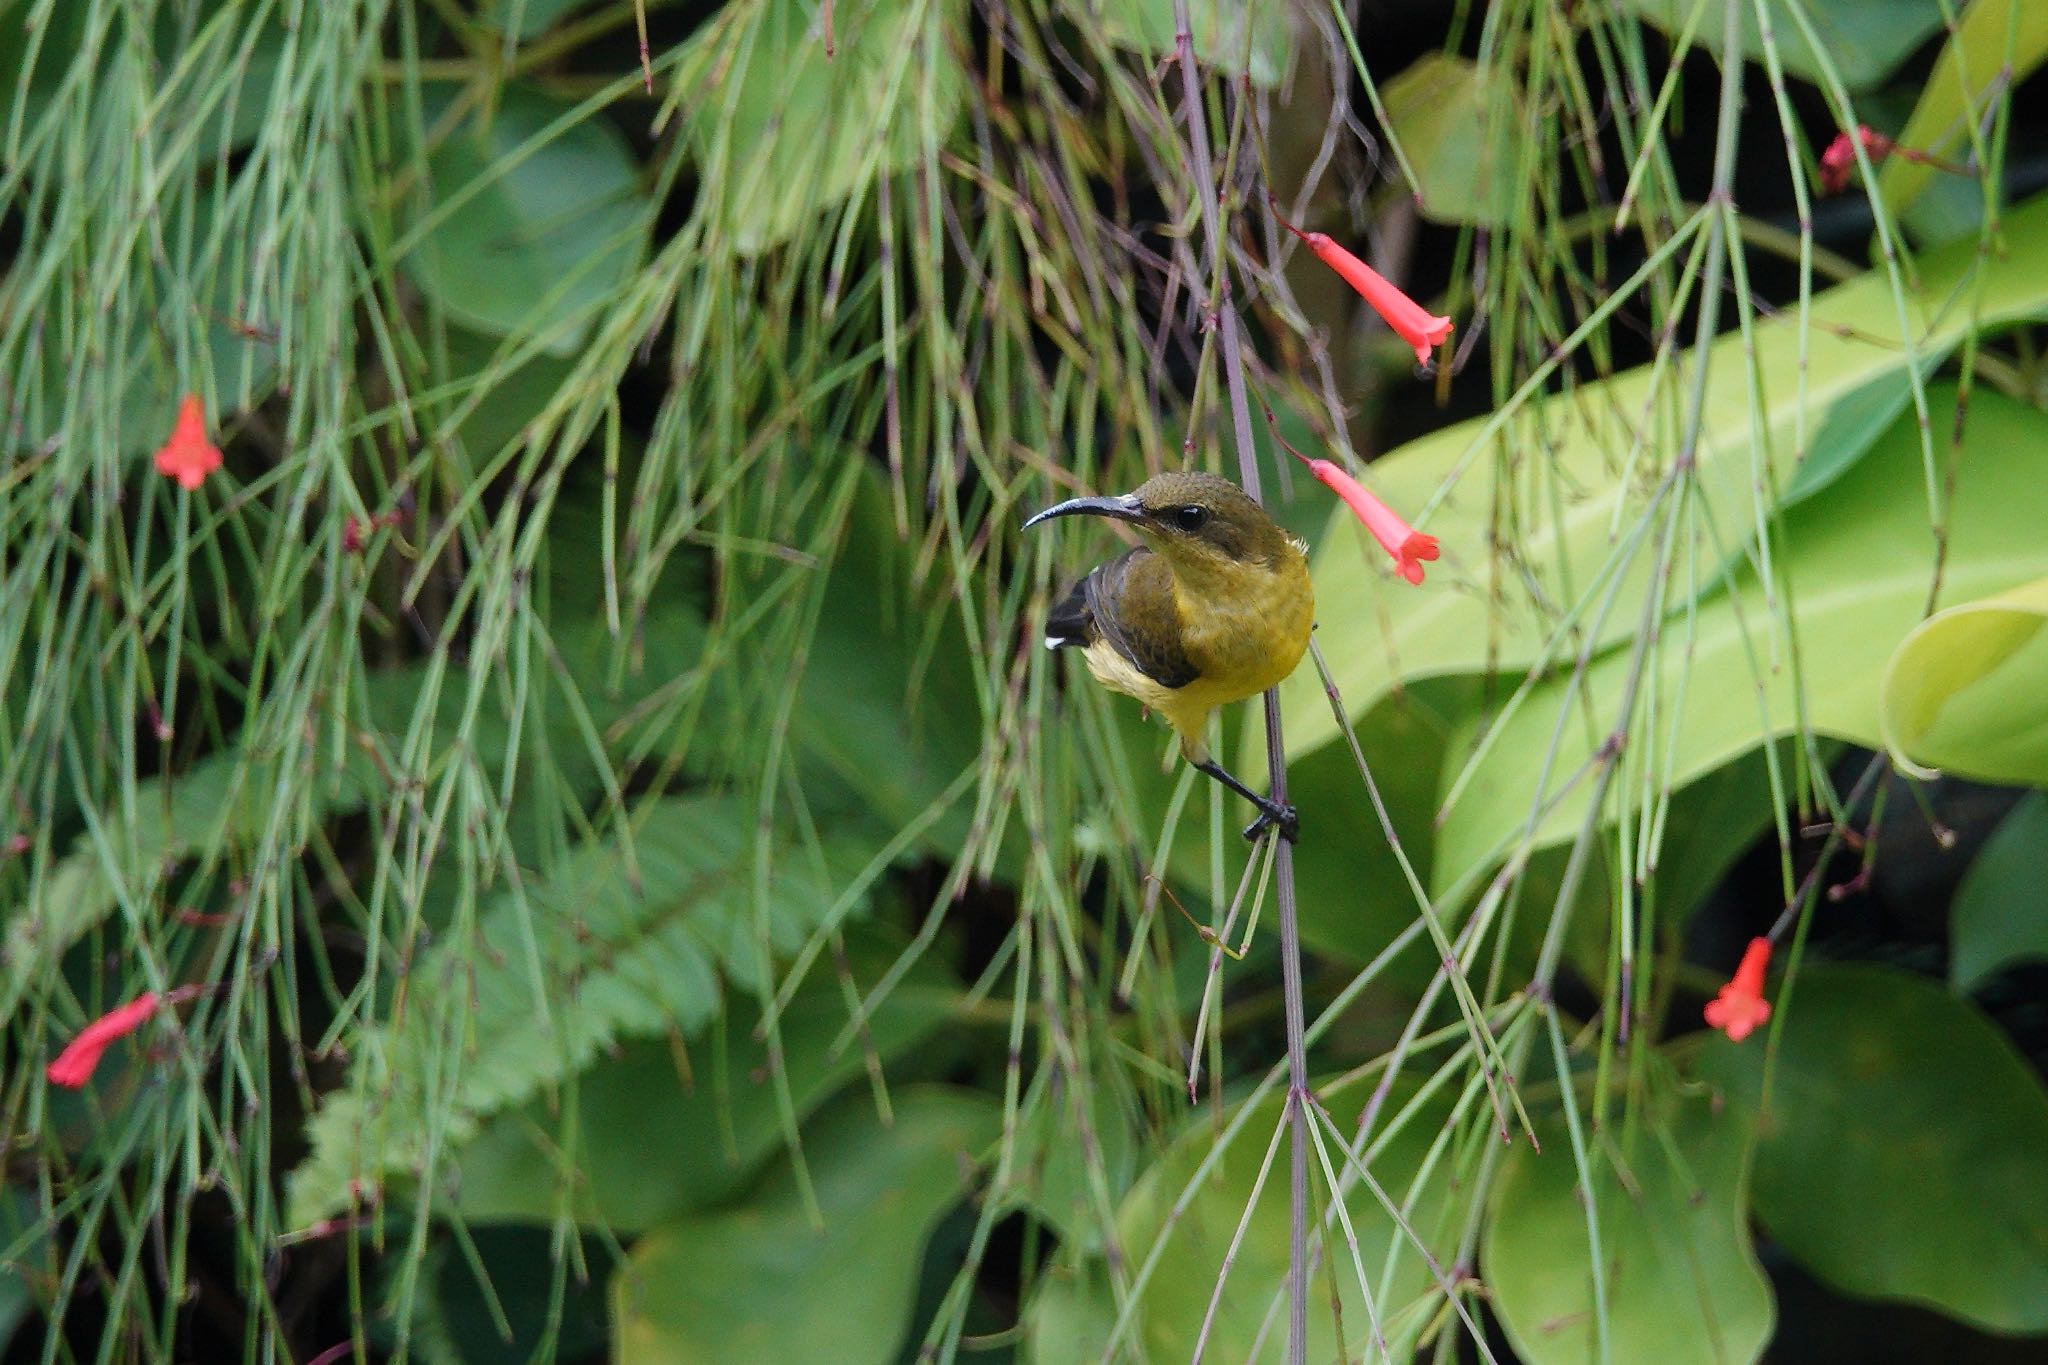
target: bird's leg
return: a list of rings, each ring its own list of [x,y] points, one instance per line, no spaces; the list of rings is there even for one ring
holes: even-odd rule
[[[1299,827],[1298,814],[1294,806],[1272,800],[1255,792],[1212,759],[1204,759],[1193,763],[1196,768],[1253,804],[1261,813],[1243,832],[1245,839],[1256,841],[1268,826],[1277,829],[1282,836],[1291,842],[1295,841]]]

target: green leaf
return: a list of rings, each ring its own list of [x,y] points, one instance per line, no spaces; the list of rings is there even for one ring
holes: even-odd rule
[[[1938,174],[1899,215],[1898,221],[1912,241],[1923,248],[1939,245],[1967,237],[1975,241],[1983,227],[1985,211],[1983,183],[1976,178],[1957,174]],[[1904,160],[1895,156],[1888,161]]]
[[[230,24],[207,27],[222,40],[221,48],[204,59],[211,70],[234,73],[232,79],[220,85],[208,80],[190,87],[196,96],[208,99],[221,96],[207,111],[195,144],[202,157],[250,146],[282,117],[272,105],[290,99],[290,88],[278,90],[280,74],[286,75],[287,33],[281,24],[272,22],[247,31]],[[158,15],[158,50],[173,62],[183,55],[178,48],[181,37],[169,11]]]
[[[1314,560],[1321,643],[1352,717],[1366,714],[1399,683],[1451,673],[1514,675],[1534,663],[1558,625],[1556,603],[1577,601],[1617,548],[1610,526],[1630,527],[1643,513],[1651,480],[1621,477],[1643,432],[1640,417],[1669,401],[1669,387],[1641,368],[1530,405],[1483,449],[1472,448],[1486,419],[1455,425],[1410,443],[1372,466],[1370,483],[1393,507],[1412,513],[1422,508],[1470,454],[1475,458],[1426,525],[1441,540],[1444,557],[1419,589],[1389,576],[1383,554],[1363,539],[1347,509],[1334,507]],[[1798,377],[1804,372],[1808,421],[1887,375],[1903,385],[1908,362],[1898,331],[1899,310],[1887,282],[1873,274],[1815,297],[1808,330],[1791,314],[1758,323],[1750,337],[1733,331],[1714,341],[1691,504],[1728,538],[1754,524],[1757,488],[1781,489],[1803,453],[1794,442]],[[1913,341],[1921,358],[1943,352],[1972,325],[1987,329],[2048,310],[2048,198],[2037,198],[2006,215],[2008,252],[1981,265],[1983,312],[1941,307],[1978,268],[1973,242],[1928,253],[1921,260],[1921,289],[1906,309],[1937,319]],[[1304,667],[1283,685],[1290,759],[1338,738],[1313,669]],[[1639,602],[1651,586],[1647,553],[1620,573],[1616,602]],[[1545,477],[1572,495],[1553,500],[1532,483],[1531,462],[1510,454],[1540,448]],[[1623,639],[1636,629],[1632,613],[1618,609],[1604,622],[1596,647]],[[1490,548],[1503,533],[1501,517],[1511,525],[1519,547],[1513,564],[1489,565]],[[1249,726],[1243,767],[1263,771],[1262,734]]]
[[[426,1259],[427,1292],[415,1313],[415,1356],[442,1365],[492,1365],[508,1361],[570,1361],[600,1358],[609,1338],[603,1277],[615,1262],[614,1244],[592,1236],[572,1252],[563,1248],[552,1228],[484,1227],[466,1233],[475,1260],[443,1242]],[[558,1282],[560,1258],[576,1255],[576,1271]],[[510,1336],[500,1334],[500,1314]]]
[[[426,213],[414,227],[432,223],[406,261],[422,291],[459,323],[490,335],[536,336],[556,356],[575,354],[594,310],[615,300],[622,281],[637,267],[652,215],[626,140],[600,115],[515,83],[503,88],[493,109],[472,111],[428,151]],[[430,132],[446,105],[429,99],[425,116]]]
[[[558,397],[573,368],[570,360],[544,352],[514,365],[495,339],[452,325],[447,332],[448,383],[451,393],[446,412],[463,414],[450,433],[462,440],[476,458],[489,459],[515,439]]]
[[[2048,785],[2048,717],[2040,704],[2048,689],[2048,576],[1995,595],[1945,609],[1915,627],[1891,655],[1882,678],[1882,740],[1901,764],[1926,776],[1935,768],[1991,783]],[[2037,449],[2048,423],[2038,415],[2029,436]]]
[[[1777,502],[1780,510],[1796,505],[1826,488],[1853,467],[1894,424],[1912,402],[1912,388],[1901,373],[1886,373],[1833,402],[1812,434],[1808,450]],[[1924,383],[1944,357],[1940,354],[1922,354],[1920,372]]]
[[[1917,106],[1896,140],[1899,145],[1953,160],[1967,156],[1969,125],[1983,117],[1997,93],[2026,80],[2048,57],[2048,9],[2034,0],[1974,0],[1963,8],[1958,23],[1928,73]],[[1893,214],[1904,214],[1942,172],[1931,166],[1892,156],[1878,170],[1878,191]]]
[[[896,1092],[891,1122],[879,1121],[865,1097],[837,1106],[806,1129],[803,1155],[824,1227],[812,1226],[796,1174],[787,1165],[770,1173],[743,1202],[727,1209],[676,1219],[643,1237],[613,1279],[616,1358],[623,1365],[725,1365],[739,1361],[831,1361],[838,1365],[885,1365],[896,1360],[908,1329],[923,1247],[941,1216],[967,1193],[966,1172],[1000,1130],[1001,1104],[977,1093],[940,1087],[915,1087]]]
[[[1391,128],[1416,175],[1421,210],[1425,217],[1442,223],[1502,226],[1510,212],[1512,155],[1504,134],[1510,124],[1492,104],[1492,87],[1484,70],[1466,58],[1430,52],[1384,85],[1381,96]]]
[[[1230,74],[1245,73],[1254,85],[1269,89],[1278,86],[1290,66],[1293,35],[1290,7],[1272,0],[1256,0],[1249,4],[1232,4],[1217,0],[1189,0],[1188,10],[1193,51],[1199,62]],[[1105,40],[1157,62],[1177,52],[1175,6],[1153,0],[1063,0],[1063,6],[1081,23],[1095,26]]]
[[[1014,1165],[1022,1174],[1019,1182],[1031,1211],[1055,1231],[1062,1245],[1091,1253],[1101,1252],[1106,1233],[1113,1232],[1114,1208],[1133,1181],[1140,1155],[1133,1124],[1104,1080],[1098,1078],[1085,1090],[1064,1077],[1023,1111]]]
[[[1970,991],[2012,963],[2048,959],[2048,881],[2041,876],[2041,851],[2048,848],[2048,794],[2034,792],[2023,798],[2001,823],[1976,856],[1958,888],[1951,913],[1949,979],[1956,991]]]
[[[1746,564],[1733,591],[1707,600],[1690,621],[1682,609],[1662,623],[1659,647],[1647,657],[1641,704],[1657,721],[1634,730],[1620,753],[1624,776],[1609,794],[1619,801],[1647,779],[1678,788],[1776,736],[1811,731],[1873,747],[1882,743],[1878,693],[1885,659],[1919,619],[1934,569],[1917,427],[1906,417],[1846,477],[1784,514],[1773,563],[1783,582],[1768,592]],[[1593,661],[1582,679],[1566,674],[1540,683],[1487,737],[1489,748],[1443,820],[1432,881],[1443,887],[1511,845],[1544,801],[1557,798],[1529,836],[1538,846],[1567,838],[1583,822],[1592,785],[1582,774],[1618,717],[1631,672],[1633,650],[1614,650]],[[2048,572],[2048,538],[2041,535],[2034,451],[2048,434],[2048,416],[1982,390],[1973,396],[1962,448],[1962,471],[1949,512],[1949,548],[1942,581],[1945,594],[1975,597]],[[1782,631],[1787,599],[1796,606],[1798,668]],[[1951,410],[1956,391],[1945,385],[1929,392],[1935,411]]]
[[[1752,1185],[1755,1213],[1774,1239],[1813,1273],[1848,1294],[1921,1303],[1988,1330],[2015,1334],[2048,1331],[2048,1107],[2039,1078],[2002,1033],[1971,1005],[1921,977],[1865,965],[1811,968],[1779,1002],[1775,1064],[1767,1102],[1761,1092],[1771,1050],[1710,1035],[1696,1057],[1697,1073],[1761,1116]]]
[[[20,1189],[0,1188],[0,1350],[4,1350],[20,1326],[39,1305],[30,1275],[52,1282],[58,1273],[52,1263],[54,1250],[34,1196]]]
[[[1744,1182],[1751,1130],[1747,1117],[1700,1094],[1687,1095],[1667,1085],[1635,1122],[1615,1129],[1615,1147],[1592,1146],[1592,1214],[1598,1226],[1606,1332],[1598,1331],[1586,1192],[1564,1125],[1554,1120],[1541,1126],[1542,1152],[1518,1144],[1506,1161],[1483,1234],[1481,1269],[1495,1308],[1519,1359],[1530,1365],[1577,1365],[1600,1358],[1665,1365],[1727,1365],[1756,1359],[1771,1336],[1775,1316],[1772,1292],[1751,1248],[1746,1226]]]
[[[1282,1122],[1284,1096],[1263,1100],[1176,1221],[1167,1215],[1212,1149],[1221,1129],[1210,1121],[1197,1121],[1141,1176],[1119,1214],[1125,1265],[1142,1264],[1162,1238],[1167,1244],[1158,1269],[1143,1289],[1137,1310],[1140,1360],[1189,1360],[1226,1254],[1247,1205],[1274,1126]],[[1251,1361],[1254,1341],[1265,1340],[1258,1360],[1280,1360],[1286,1333],[1264,1330],[1275,1295],[1283,1296],[1289,1250],[1285,1138],[1230,1268],[1209,1341],[1209,1359]],[[1443,1309],[1442,1295],[1416,1247],[1354,1173],[1346,1203],[1383,1331],[1399,1360],[1429,1318]],[[1340,1231],[1332,1230],[1325,1254],[1335,1260],[1326,1281],[1318,1282],[1308,1338],[1310,1359],[1354,1358],[1371,1336],[1351,1252]],[[1449,1120],[1450,1099],[1436,1096],[1417,1105],[1368,1163],[1374,1177],[1393,1200],[1404,1200],[1431,1144]],[[1458,1237],[1459,1209],[1440,1169],[1416,1193],[1406,1219],[1441,1264],[1449,1264]],[[1356,1090],[1357,1104],[1332,1104],[1331,1114],[1343,1133],[1353,1132],[1365,1097]],[[1412,1086],[1395,1089],[1379,1123],[1383,1134],[1416,1093]],[[1340,1356],[1325,1283],[1334,1283],[1350,1356]]]
[[[1881,84],[1942,23],[1942,9],[1934,0],[1804,0],[1803,7],[1835,75],[1853,92]],[[1722,51],[1724,32],[1721,6],[1697,0],[1624,0],[1626,8],[1668,35],[1676,36],[1698,14],[1693,30],[1695,42],[1717,55]],[[1771,34],[1786,73],[1817,85],[1823,81],[1823,63],[1790,16],[1774,14]],[[1739,27],[1737,50],[1743,60],[1762,62],[1766,44],[1753,5],[1737,5]]]
[[[500,892],[481,914],[475,933],[441,939],[414,964],[392,1018],[364,1037],[348,1086],[329,1096],[308,1126],[309,1157],[290,1176],[288,1205],[293,1226],[304,1226],[349,1203],[353,1187],[372,1185],[389,1172],[408,1171],[473,1136],[480,1118],[519,1104],[580,1070],[619,1038],[696,1032],[722,1008],[721,978],[745,989],[761,989],[769,955],[798,947],[864,860],[859,851],[829,844],[824,867],[796,848],[777,847],[766,854],[775,876],[762,904],[753,893],[752,811],[736,799],[693,796],[652,801],[637,813],[629,847],[617,836],[585,844],[542,882]]]
[[[866,1019],[849,1046],[834,1050],[851,1023],[845,986],[827,966],[814,970],[779,1018],[779,1064],[740,1008],[729,1026],[689,1041],[633,1040],[582,1073],[567,1094],[496,1116],[460,1152],[456,1207],[468,1220],[551,1220],[565,1212],[579,1222],[629,1234],[729,1198],[748,1182],[784,1136],[776,1089],[785,1083],[799,1120],[864,1071],[870,1059],[885,1062],[927,1039],[953,1014],[960,991],[928,958],[917,963]],[[892,965],[903,945],[869,932],[849,933],[847,958],[853,992],[863,997]],[[574,1147],[565,1150],[564,1134],[574,1132]]]
[[[1100,1259],[1075,1256],[1063,1245],[1039,1276],[1023,1319],[1024,1336],[1019,1358],[1026,1365],[1070,1365],[1074,1362],[1103,1360],[1114,1329],[1117,1307],[1109,1270]]]
[[[137,782],[129,819],[118,811],[101,811],[102,840],[82,832],[6,923],[0,942],[0,1020],[8,1019],[33,984],[46,978],[71,946],[125,902],[147,907],[182,861],[216,862],[229,853],[270,841],[279,856],[297,856],[314,825],[368,808],[395,794],[388,774],[406,768],[402,745],[418,719],[426,728],[420,781],[451,761],[473,762],[494,783],[517,760],[523,773],[505,817],[515,851],[526,856],[553,847],[563,806],[585,804],[603,789],[603,774],[559,680],[529,698],[533,711],[515,718],[489,698],[469,716],[471,678],[450,669],[432,699],[430,716],[417,716],[433,667],[424,662],[368,674],[361,682],[360,705],[345,708],[347,743],[335,744],[331,731],[295,736],[281,751],[246,733],[181,773],[156,775]],[[601,585],[576,579],[600,520],[589,501],[566,496],[555,505],[549,540],[566,563],[550,599],[551,615],[566,624],[554,642],[586,715],[601,734],[614,728],[647,695],[701,660],[704,630],[680,571],[665,571],[653,610],[637,631],[645,663],[614,681],[612,641],[597,604]],[[281,810],[272,797],[288,773],[303,775],[298,804]],[[543,765],[557,782],[551,804],[533,779]]]
[[[719,234],[741,255],[757,255],[805,231],[818,214],[867,189],[877,177],[911,167],[946,140],[963,107],[967,81],[954,56],[956,41],[964,41],[960,0],[845,0],[832,10],[836,52],[826,56],[821,7],[812,0],[766,0],[727,8],[687,44],[679,70],[686,132],[702,177],[700,189]]]
[[[14,452],[45,451],[59,444],[85,442],[117,449],[134,473],[157,478],[146,458],[170,437],[183,398],[190,392],[201,397],[209,436],[221,445],[231,419],[263,402],[276,387],[279,348],[273,335],[238,326],[241,287],[230,275],[235,246],[215,239],[215,214],[208,200],[160,206],[168,260],[148,257],[133,268],[155,276],[149,288],[162,290],[169,300],[160,316],[126,332],[112,331],[123,321],[114,310],[96,315],[80,342],[72,329],[49,317],[36,342],[39,352],[0,359],[15,366],[22,392],[19,423],[8,420],[0,449]],[[88,394],[102,388],[112,395],[118,382],[118,398],[104,423],[90,409]],[[80,374],[92,370],[94,383],[81,383]]]
[[[1290,798],[1301,813],[1303,835],[1294,849],[1299,910],[1303,936],[1320,951],[1357,963],[1368,960],[1415,920],[1417,906],[1391,845],[1379,830],[1349,746],[1341,740],[1291,762],[1288,774]],[[1466,679],[1430,679],[1386,698],[1357,723],[1360,742],[1403,848],[1419,870],[1428,870],[1436,835],[1433,820],[1439,777],[1451,740],[1475,708],[1480,690]],[[1207,887],[1208,840],[1183,836],[1177,843],[1187,885]],[[1396,977],[1418,987],[1441,967],[1439,955],[1424,941]],[[1263,787],[1264,760],[1246,772]],[[1258,702],[1247,705],[1249,726],[1258,726]],[[1299,711],[1286,715],[1290,728],[1302,723]],[[1328,716],[1327,704],[1318,693],[1311,698]]]
[[[826,582],[816,630],[804,658],[800,698],[791,715],[791,730],[807,757],[852,789],[892,834],[926,813],[966,772],[982,764],[981,709],[972,675],[972,655],[957,613],[932,580],[920,585],[914,578],[914,548],[900,541],[890,517],[886,489],[878,474],[861,473]],[[968,837],[969,804],[957,798],[948,813],[929,828],[921,845],[939,856],[956,856]]]

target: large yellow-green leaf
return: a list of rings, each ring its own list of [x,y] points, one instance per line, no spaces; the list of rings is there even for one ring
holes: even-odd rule
[[[1519,1144],[1506,1163],[1483,1235],[1481,1273],[1518,1358],[1528,1365],[1577,1365],[1602,1358],[1603,1339],[1613,1361],[1636,1365],[1730,1365],[1755,1360],[1770,1337],[1775,1315],[1772,1293],[1753,1252],[1746,1226],[1745,1170],[1752,1132],[1746,1114],[1714,1104],[1709,1096],[1670,1089],[1652,1100],[1653,1111],[1614,1133],[1622,1166],[1607,1146],[1594,1147],[1590,1211],[1598,1227],[1603,1294],[1595,1295],[1587,1193],[1562,1122],[1548,1124],[1540,1152]],[[1596,1306],[1605,1301],[1605,1333],[1596,1328]]]
[[[1783,1012],[1768,1104],[1759,1110],[1768,1055],[1761,1036],[1738,1045],[1712,1034],[1695,1058],[1697,1072],[1761,1117],[1751,1185],[1755,1214],[1777,1242],[1821,1278],[1850,1294],[1922,1303],[1995,1332],[2036,1333],[2048,1330],[2048,1100],[2036,1073],[1982,1014],[1929,980],[1882,967],[1817,967],[1801,974]]]
[[[1897,140],[1903,146],[1961,160],[1969,154],[1968,130],[2010,86],[2026,79],[2048,56],[2048,7],[2037,0],[1972,0],[1962,11],[1958,24],[1930,70],[1917,105]],[[1878,189],[1894,215],[1906,212],[1941,171],[1923,163],[1892,156],[1878,171]]]
[[[1682,611],[1666,618],[1646,663],[1635,721],[1621,752],[1623,778],[1610,793],[1611,800],[1638,800],[1644,773],[1676,788],[1802,723],[1821,734],[1873,746],[1880,744],[1879,684],[1886,658],[1919,620],[1935,564],[1917,429],[1910,416],[1900,421],[1850,473],[1784,514],[1773,555],[1780,582],[1768,591],[1746,563],[1738,572],[1736,590],[1704,600],[1693,621]],[[1582,822],[1593,783],[1583,778],[1562,796],[1618,722],[1635,651],[1618,648],[1594,660],[1581,681],[1567,673],[1541,682],[1489,736],[1487,753],[1444,816],[1433,881],[1444,886],[1475,865],[1494,859],[1546,800],[1558,798],[1532,832],[1537,845],[1565,838]],[[1949,529],[1943,596],[1970,598],[2048,573],[2048,536],[2042,533],[2039,450],[2048,439],[2048,415],[1981,390],[1972,398]],[[1937,411],[1952,411],[1954,386],[1938,386],[1929,396]],[[1451,752],[1470,752],[1479,728],[1469,738]],[[1711,542],[1697,552],[1711,564]]]
[[[1986,782],[2048,785],[2048,576],[1996,595],[1945,609],[1916,627],[1892,654],[1883,675],[1881,719],[1884,743],[1902,764],[1922,770],[1939,769]],[[2036,420],[2031,455],[2048,444],[2048,421]],[[2041,460],[2026,461],[2039,474]]]
[[[741,254],[755,255],[802,232],[822,210],[841,202],[885,174],[905,168],[944,141],[962,108],[966,80],[954,56],[963,7],[955,0],[847,0],[833,8],[834,55],[824,52],[823,7],[812,0],[765,0],[728,7],[691,40],[680,66],[685,129],[719,235]]]
[[[1360,535],[1347,510],[1334,509],[1314,560],[1320,639],[1352,716],[1364,715],[1401,680],[1451,673],[1525,670],[1641,516],[1652,488],[1674,460],[1690,381],[1653,383],[1646,367],[1531,405],[1483,448],[1475,448],[1482,422],[1459,423],[1409,444],[1372,466],[1368,482],[1395,507],[1421,509],[1470,455],[1471,463],[1427,525],[1442,541],[1443,557],[1419,589],[1389,576],[1383,555]],[[1757,488],[1784,489],[1802,458],[1831,458],[1794,445],[1798,375],[1804,363],[1807,433],[1827,432],[1830,408],[1888,374],[1903,384],[1908,362],[1899,335],[1899,311],[1887,282],[1875,273],[1815,298],[1803,363],[1797,318],[1789,313],[1756,324],[1754,370],[1743,337],[1730,332],[1714,342],[1694,492],[1733,549],[1756,519]],[[2007,215],[2006,251],[1984,262],[1982,326],[1994,327],[2048,310],[2048,199],[2037,199]],[[1948,348],[1974,320],[1956,301],[1958,287],[1978,264],[1973,242],[1923,256],[1920,291],[1905,306],[1920,357]],[[1290,758],[1313,751],[1337,737],[1312,669],[1303,668],[1284,686]],[[1620,640],[1636,628],[1632,605],[1650,585],[1649,556],[1640,552],[1625,571],[1599,643]],[[1262,736],[1254,732],[1242,760],[1249,771],[1263,771]],[[1515,563],[1493,563],[1494,547],[1508,537],[1519,547]],[[1648,443],[1625,482],[1639,440]]]
[[[910,1325],[922,1248],[938,1218],[965,1194],[971,1165],[1001,1130],[1001,1104],[983,1094],[938,1087],[897,1090],[889,1122],[879,1120],[865,1095],[834,1108],[806,1130],[803,1155],[824,1227],[813,1225],[797,1176],[787,1164],[771,1173],[744,1199],[725,1209],[677,1219],[644,1236],[612,1279],[616,1359],[623,1365],[731,1365],[735,1362],[832,1362],[836,1365],[884,1365],[897,1360]]]
[[[2019,961],[2048,959],[2048,880],[2041,875],[2043,852],[2048,849],[2048,793],[2030,793],[2014,808],[1980,850],[1957,889],[1951,915],[1949,977],[1956,990],[1970,990],[2005,967]]]
[[[1381,94],[1391,128],[1415,173],[1421,213],[1435,221],[1499,226],[1508,214],[1512,153],[1505,136],[1509,128],[1490,101],[1495,90],[1505,91],[1510,83],[1493,83],[1476,63],[1462,57],[1430,52],[1385,84]]]

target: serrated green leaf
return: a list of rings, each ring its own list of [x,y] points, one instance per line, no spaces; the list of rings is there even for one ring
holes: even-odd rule
[[[1677,1365],[1735,1365],[1757,1359],[1771,1336],[1775,1316],[1772,1292],[1751,1247],[1746,1227],[1745,1171],[1752,1133],[1746,1115],[1716,1106],[1708,1095],[1665,1091],[1637,1121],[1616,1133],[1617,1147],[1592,1147],[1591,1207],[1599,1232],[1602,1293],[1595,1295],[1586,1190],[1562,1121],[1541,1125],[1542,1151],[1518,1144],[1505,1163],[1483,1234],[1480,1271],[1518,1358],[1528,1365],[1577,1365],[1597,1359]],[[1604,1334],[1595,1307],[1605,1302]]]
[[[1801,973],[1781,1008],[1767,1108],[1761,1090],[1770,1056],[1760,1037],[1739,1045],[1711,1035],[1695,1058],[1695,1071],[1761,1116],[1752,1185],[1755,1214],[1782,1247],[1820,1278],[1848,1294],[1921,1303],[1994,1332],[2033,1333],[2048,1330],[2048,1101],[2039,1078],[1984,1015],[1932,982],[1892,969],[1864,965],[1815,967]]]
[[[963,7],[957,0],[847,0],[832,7],[835,53],[824,52],[823,8],[809,0],[764,0],[757,4],[731,7],[688,42],[679,70],[686,132],[718,232],[740,255],[757,255],[803,232],[818,214],[866,188],[876,177],[908,168],[947,138],[963,107],[967,81],[954,55]]]
[[[768,852],[776,874],[765,903],[756,905],[752,882],[752,814],[734,798],[691,796],[653,801],[636,813],[630,846],[615,836],[584,845],[544,881],[495,895],[480,915],[475,933],[437,943],[414,965],[398,1013],[365,1039],[347,1087],[329,1096],[308,1126],[310,1153],[288,1182],[290,1220],[302,1227],[351,1202],[353,1188],[369,1188],[471,1138],[481,1118],[521,1103],[579,1070],[618,1039],[695,1032],[721,1008],[725,981],[752,991],[761,987],[766,955],[798,947],[865,859],[858,850],[828,844],[825,866],[786,846]]]
[[[912,1087],[896,1092],[891,1122],[880,1122],[866,1097],[851,1098],[806,1128],[803,1156],[825,1226],[813,1227],[798,1180],[788,1166],[771,1172],[747,1198],[729,1209],[677,1219],[644,1236],[613,1278],[616,1359],[624,1365],[726,1365],[741,1361],[831,1361],[838,1365],[884,1365],[897,1359],[910,1319],[922,1248],[941,1215],[967,1192],[966,1174],[1001,1127],[1001,1104],[982,1094],[941,1087]]]
[[[2048,694],[2048,576],[1986,598],[1949,607],[1916,626],[1895,649],[1883,671],[1881,701],[1881,741],[1902,764],[1922,772],[1935,768],[1986,782],[2048,786],[2048,712],[2041,703]],[[2035,416],[2033,450],[2048,434],[2048,420]]]
[[[420,224],[433,223],[406,259],[408,270],[429,297],[462,325],[494,336],[538,336],[552,355],[574,355],[594,310],[614,299],[621,281],[638,266],[652,210],[639,184],[639,169],[624,139],[601,115],[556,100],[527,85],[507,85],[490,111],[475,110],[429,150],[426,160],[429,191]],[[429,100],[426,119],[430,130],[445,104]]]
[[[1967,992],[2015,962],[2048,959],[2048,881],[2041,876],[2042,851],[2048,848],[2048,794],[2034,792],[2021,800],[1981,848],[1957,889],[1951,915],[1949,978],[1954,989]]]
[[[280,777],[277,761],[235,749],[206,758],[182,774],[137,782],[132,825],[113,814],[103,816],[101,839],[85,832],[32,890],[26,903],[8,914],[4,941],[0,941],[0,1021],[9,1018],[31,987],[54,970],[66,950],[126,900],[147,907],[171,869],[187,857],[213,858],[226,849],[256,842],[282,816],[290,828],[302,828],[301,822],[360,809],[378,788],[366,762],[344,765],[329,782],[309,787],[300,812],[279,812],[267,798]]]
[[[565,1212],[579,1222],[630,1234],[729,1198],[747,1183],[783,1139],[777,1088],[785,1085],[799,1121],[864,1071],[870,1058],[885,1062],[930,1037],[958,1005],[959,987],[928,959],[921,959],[865,1020],[855,1040],[834,1051],[851,1022],[845,984],[826,966],[814,970],[779,1018],[780,1060],[771,1056],[741,1007],[729,1029],[687,1040],[631,1040],[579,1076],[572,1091],[493,1117],[460,1152],[456,1208],[471,1221],[523,1219],[546,1223]],[[855,992],[864,998],[906,946],[855,926],[845,956]],[[563,1150],[562,1133],[574,1131],[575,1150]]]

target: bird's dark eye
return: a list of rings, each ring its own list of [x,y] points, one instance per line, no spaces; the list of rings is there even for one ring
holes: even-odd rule
[[[1190,534],[1200,532],[1210,519],[1210,509],[1200,505],[1190,504],[1176,507],[1170,513],[1171,522],[1180,531]]]

